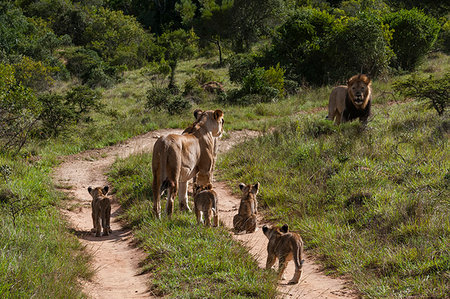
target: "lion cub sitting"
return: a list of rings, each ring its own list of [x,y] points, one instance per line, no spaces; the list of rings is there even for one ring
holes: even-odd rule
[[[93,188],[89,186],[88,191],[93,199],[91,205],[92,209],[92,213],[93,225],[94,227],[92,231],[96,232],[95,236],[100,238],[101,234],[100,218],[101,220],[101,224],[103,228],[103,236],[108,236],[112,231],[110,227],[111,203],[109,198],[106,196],[109,190],[108,185],[103,188],[99,187]]]
[[[203,214],[205,226],[211,226],[211,215],[213,218],[213,226],[217,227],[219,224],[218,211],[217,204],[218,198],[216,192],[212,188],[212,184],[207,184],[206,186],[202,186],[198,185],[195,186],[194,199],[194,210],[197,218],[197,222],[199,225],[202,221],[202,214]]]
[[[284,270],[285,270],[289,261],[293,259],[295,264],[295,272],[293,277],[288,284],[297,284],[301,277],[302,273],[302,266],[304,261],[302,260],[303,246],[302,240],[299,234],[289,231],[288,225],[284,224],[281,228],[275,227],[268,228],[265,224],[262,229],[269,241],[267,248],[268,254],[266,265],[266,269],[270,269],[274,264],[277,257],[279,260],[279,266],[278,271],[279,279],[282,278]]]
[[[234,216],[233,221],[233,225],[235,232],[239,233],[240,232],[245,231],[248,233],[252,233],[256,231],[256,227],[257,201],[256,196],[258,192],[260,185],[259,183],[246,185],[240,182],[239,186],[243,194],[238,212],[238,214]]]

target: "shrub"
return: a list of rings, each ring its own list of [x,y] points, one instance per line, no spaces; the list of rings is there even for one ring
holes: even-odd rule
[[[181,96],[174,96],[168,104],[167,109],[168,113],[172,115],[176,114],[180,114],[188,110],[190,110],[191,106],[190,102],[186,99]]]
[[[161,87],[151,87],[147,92],[147,99],[146,108],[150,109],[150,110],[154,109],[155,110],[160,111],[167,108],[172,95],[169,89]]]
[[[93,109],[99,110],[103,107],[100,102],[101,98],[101,94],[98,90],[93,90],[85,86],[77,86],[68,91],[65,97],[67,106],[69,105],[75,116],[75,120],[77,123],[81,120],[83,116],[89,113]]]
[[[41,109],[40,105],[31,89],[24,87],[21,83],[17,81],[14,75],[14,67],[0,63],[0,143],[0,151],[4,151],[12,149],[19,151],[28,139],[30,133],[35,125]]]
[[[243,80],[243,84],[242,89],[244,93],[249,94],[258,94],[262,95],[267,96],[268,99],[284,95],[284,70],[277,65],[276,68],[270,67],[267,71],[262,67],[256,68],[249,73]]]
[[[256,60],[256,56],[253,54],[237,54],[229,59],[229,73],[230,81],[236,83],[242,83],[244,78],[254,69],[259,65]]]
[[[394,88],[406,96],[413,97],[426,102],[437,111],[438,115],[443,115],[450,102],[450,72],[447,72],[442,78],[438,79],[432,77],[426,78],[418,78],[413,76],[403,81],[398,81],[394,83]]]
[[[50,74],[56,69],[55,68],[47,67],[41,62],[37,62],[30,58],[25,56],[22,56],[20,61],[14,64],[13,65],[16,79],[20,82],[25,86],[30,88],[36,91],[43,91],[47,89],[52,85],[54,81]]]
[[[205,83],[206,83],[210,81],[217,81],[214,76],[214,74],[212,71],[206,70],[202,68],[196,68],[192,77],[185,81],[184,86],[184,90],[183,95],[193,94],[202,97],[203,91],[204,90],[200,87]]]
[[[437,38],[440,27],[437,20],[424,14],[424,13],[415,8],[410,10],[402,10],[388,14],[384,18],[389,27],[394,30],[392,44],[392,48],[396,56],[396,57],[393,61],[393,66],[408,70],[414,70],[421,61],[430,50]]]
[[[450,20],[447,20],[442,26],[440,31],[439,34],[438,39],[435,46],[438,50],[442,51],[447,54],[450,54]]]

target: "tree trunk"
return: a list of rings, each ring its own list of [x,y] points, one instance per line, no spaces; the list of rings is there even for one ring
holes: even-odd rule
[[[173,89],[175,86],[175,73],[177,65],[177,61],[176,60],[168,64],[171,68],[171,72],[169,78],[169,83],[168,87],[169,89]]]
[[[220,38],[216,40],[216,44],[218,48],[219,52],[219,65],[222,66],[223,64],[222,55],[222,51],[221,47]]]

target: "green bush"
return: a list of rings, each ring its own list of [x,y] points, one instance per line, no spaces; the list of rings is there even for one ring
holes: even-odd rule
[[[168,88],[158,87],[151,87],[147,92],[147,98],[146,107],[147,109],[159,111],[167,109],[170,100],[172,96],[171,92]]]
[[[39,61],[37,62],[30,58],[25,56],[23,56],[18,62],[13,64],[16,79],[20,82],[25,86],[30,88],[38,92],[43,91],[49,88],[53,83],[53,79],[51,75],[55,68],[47,67],[43,63]]]
[[[439,34],[438,39],[436,43],[435,48],[447,54],[450,54],[450,20],[447,20],[442,26],[440,31]]]
[[[406,96],[415,98],[427,102],[429,106],[435,109],[439,115],[443,115],[450,102],[450,72],[447,72],[442,78],[438,79],[432,77],[426,78],[418,78],[414,76],[402,81],[398,81],[394,83],[394,88]]]
[[[228,60],[229,64],[229,73],[230,81],[237,83],[242,83],[244,78],[254,69],[259,66],[258,65],[255,54],[236,54]]]
[[[389,41],[392,36],[388,26],[383,25],[377,15],[372,13],[361,13],[356,17],[347,17],[337,18],[325,11],[311,8],[304,8],[298,11],[279,27],[272,41],[272,45],[264,55],[264,62],[272,64],[278,63],[286,69],[286,78],[300,82],[304,81],[314,84],[328,84],[344,80],[358,72],[363,72],[374,76],[382,72],[386,69],[393,54],[389,47]]]
[[[414,70],[431,49],[437,38],[440,27],[436,19],[427,15],[415,8],[410,10],[402,10],[388,14],[384,17],[384,21],[389,25],[389,28],[394,30],[391,45],[396,57],[393,61],[393,66],[407,70]]]
[[[191,107],[191,103],[186,99],[181,96],[178,95],[173,97],[168,104],[167,109],[168,113],[172,115],[179,114],[180,114],[186,111],[189,111]]]

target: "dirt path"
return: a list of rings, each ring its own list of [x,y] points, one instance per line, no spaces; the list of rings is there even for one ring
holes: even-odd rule
[[[148,287],[149,279],[148,275],[140,274],[139,263],[145,258],[145,254],[133,246],[132,234],[130,230],[123,228],[120,222],[115,219],[120,212],[120,208],[117,203],[113,203],[111,224],[113,232],[111,236],[98,238],[93,237],[90,231],[92,224],[90,203],[91,198],[87,191],[88,186],[102,186],[107,185],[106,173],[116,158],[124,158],[132,154],[147,151],[151,151],[157,136],[173,133],[180,133],[182,130],[172,130],[167,129],[152,132],[132,138],[121,144],[96,150],[92,150],[66,157],[53,174],[55,185],[64,190],[72,199],[67,202],[67,208],[64,212],[81,242],[93,256],[92,266],[96,271],[92,281],[83,282],[85,293],[94,298],[145,298],[152,297]],[[353,298],[357,297],[347,286],[345,281],[331,278],[320,271],[318,266],[311,257],[307,256],[304,266],[302,279],[298,285],[288,287],[283,280],[278,286],[283,298]],[[232,228],[232,218],[236,213],[240,199],[232,194],[224,182],[215,182],[214,187],[219,196],[219,208],[221,221],[228,227]],[[261,267],[265,266],[267,240],[260,229],[253,234],[233,235],[245,245],[258,261]],[[229,138],[219,141],[219,153],[227,151],[235,144],[247,138],[256,137],[257,132],[244,130],[229,133]],[[291,278],[294,270],[292,261],[286,271],[286,278]]]

